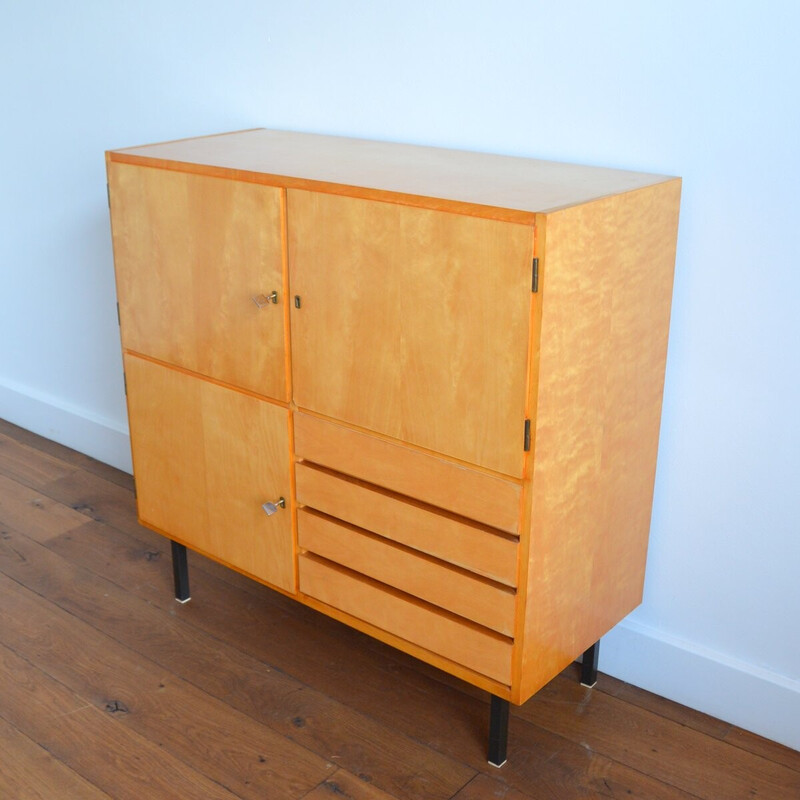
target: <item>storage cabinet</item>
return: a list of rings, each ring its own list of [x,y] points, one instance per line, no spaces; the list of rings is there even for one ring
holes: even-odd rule
[[[135,477],[142,523],[185,545],[493,693],[493,763],[503,759],[504,702],[521,703],[594,643],[641,601],[660,417],[680,189],[680,179],[522,159],[257,129],[107,153],[111,215]]]

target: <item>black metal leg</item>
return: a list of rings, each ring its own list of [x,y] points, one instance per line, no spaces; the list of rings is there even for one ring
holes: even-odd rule
[[[174,541],[171,540],[173,573],[176,601],[183,603],[190,601],[190,595],[188,571],[187,554],[186,547]]]
[[[581,685],[592,688],[596,685],[597,680],[598,663],[600,640],[586,650],[583,655],[581,673]]]
[[[492,694],[490,706],[490,722],[488,756],[489,765],[500,767],[507,761],[507,750],[509,715],[509,702]]]

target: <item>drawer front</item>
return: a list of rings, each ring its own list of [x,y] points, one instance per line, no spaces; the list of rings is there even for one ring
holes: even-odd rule
[[[430,454],[298,412],[295,416],[295,452],[301,458],[421,501],[517,536],[519,528],[521,486],[511,481],[483,473]]]
[[[315,599],[500,682],[510,686],[511,672],[512,641],[507,638],[459,619],[397,591],[308,555],[301,555],[299,559],[300,591]]]
[[[507,636],[513,635],[513,628],[516,593],[512,590],[489,582],[437,560],[396,545],[387,540],[301,508],[298,514],[298,534],[300,547],[470,620]]]
[[[516,585],[517,569],[517,543],[515,539],[462,519],[384,491],[374,486],[299,462],[296,466],[296,493],[298,504],[307,506],[449,563],[512,587]]]

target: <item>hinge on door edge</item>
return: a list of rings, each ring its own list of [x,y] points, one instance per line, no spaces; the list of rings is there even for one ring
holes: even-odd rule
[[[120,309],[119,303],[117,301],[116,306],[117,316],[118,322],[118,326],[121,326]]]
[[[526,418],[524,425],[524,451],[530,451],[531,445],[531,420]]]
[[[124,393],[127,398],[127,378],[125,372],[123,372],[123,375]]]
[[[533,258],[532,269],[532,293],[538,293],[539,271],[539,258]]]

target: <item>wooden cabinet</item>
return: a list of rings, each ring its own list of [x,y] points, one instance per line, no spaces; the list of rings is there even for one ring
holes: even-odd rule
[[[254,130],[107,153],[113,237],[139,514],[143,524],[513,703],[521,703],[603,635],[641,600],[658,439],[680,190],[680,179],[522,159],[282,132]]]

